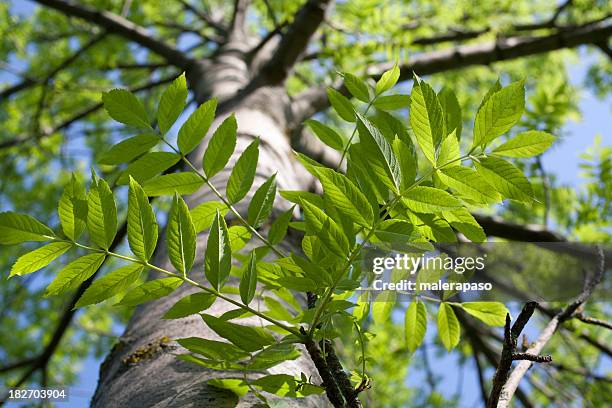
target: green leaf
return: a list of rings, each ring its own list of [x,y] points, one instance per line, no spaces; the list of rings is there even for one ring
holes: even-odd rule
[[[230,322],[225,321],[213,316],[205,314],[201,314],[204,321],[215,333],[231,342],[231,343],[248,352],[253,352],[261,349],[275,342],[274,337],[262,328],[235,324]]]
[[[183,199],[179,196],[175,194],[169,215],[166,234],[167,238],[168,254],[171,262],[178,271],[186,275],[190,270],[194,262],[196,250],[196,234],[189,210]]]
[[[177,143],[180,151],[182,154],[186,155],[198,146],[207,133],[211,125],[214,118],[217,105],[217,99],[212,99],[202,104],[192,113],[179,130]]]
[[[462,114],[461,107],[455,94],[449,87],[443,87],[441,91],[438,94],[438,99],[443,111],[445,122],[445,128],[448,135],[455,130],[455,135],[458,140],[461,138],[462,124]]]
[[[482,108],[485,104],[490,98],[493,94],[501,90],[502,88],[499,78],[496,81],[487,92],[483,98],[477,110],[478,111],[482,109]]]
[[[310,127],[310,128],[321,141],[328,146],[336,150],[342,151],[344,145],[344,141],[342,137],[335,130],[328,126],[320,122],[313,119],[307,119],[304,123]]]
[[[136,287],[126,294],[119,303],[114,306],[120,306],[131,307],[167,296],[178,288],[183,283],[182,279],[175,277],[169,277],[149,281],[141,285]]]
[[[234,225],[228,229],[228,235],[232,252],[236,252],[243,248],[248,242],[251,237],[249,230],[245,227],[241,225]]]
[[[178,172],[159,176],[144,182],[143,189],[147,196],[155,196],[172,195],[176,193],[180,195],[187,195],[195,192],[205,183],[195,172]]]
[[[113,89],[102,94],[102,101],[105,109],[112,118],[117,121],[125,124],[137,127],[149,129],[151,128],[145,109],[141,102],[130,91],[123,89]]]
[[[327,88],[327,93],[329,100],[333,108],[340,117],[344,120],[348,122],[355,122],[355,110],[349,99],[334,89],[332,88]]]
[[[149,152],[135,161],[129,164],[118,179],[116,184],[128,184],[130,175],[139,183],[143,183],[147,180],[152,178],[176,164],[180,160],[180,156],[174,153],[168,152]]]
[[[78,239],[86,227],[87,217],[87,196],[85,188],[73,173],[70,181],[65,187],[59,202],[58,209],[58,214],[64,234],[70,239],[74,241]]]
[[[158,107],[157,116],[158,126],[162,134],[166,134],[168,131],[176,121],[185,107],[188,93],[185,74],[183,73],[173,81],[171,85],[163,92]]]
[[[381,181],[394,191],[398,192],[401,184],[401,171],[400,166],[391,146],[379,130],[369,121],[359,114],[357,114],[357,127],[360,137],[360,141],[364,150],[368,156],[368,163]]]
[[[204,292],[197,292],[182,298],[176,303],[164,314],[163,319],[176,319],[186,317],[200,312],[209,308],[213,304],[216,299],[216,295]]]
[[[536,156],[544,152],[552,145],[555,140],[554,136],[548,133],[540,131],[527,131],[519,134],[493,150],[493,153],[504,156],[520,158],[524,158]]]
[[[250,252],[250,257],[242,276],[239,287],[240,295],[242,302],[247,305],[253,300],[255,294],[257,283],[256,257],[254,251]]]
[[[460,338],[460,326],[452,306],[444,302],[439,305],[437,320],[438,330],[438,334],[443,344],[448,351],[452,350],[458,343]]]
[[[145,193],[141,187],[134,179],[130,178],[130,182],[128,194],[127,235],[130,248],[136,257],[144,261],[149,261],[155,250],[158,238],[158,227],[154,213],[152,208]]]
[[[444,115],[442,108],[435,92],[427,83],[415,76],[414,84],[412,90],[410,112],[410,123],[417,141],[425,156],[432,164],[436,164],[435,154],[436,148],[446,135],[444,119]]]
[[[495,189],[481,175],[471,168],[461,166],[443,167],[437,174],[443,183],[464,196],[479,203],[487,204],[500,202],[501,198]]]
[[[247,366],[251,370],[264,370],[275,366],[284,361],[294,360],[300,357],[301,353],[292,344],[282,343],[276,343],[255,354]]]
[[[72,244],[67,242],[54,242],[20,256],[12,268],[9,277],[16,275],[23,275],[35,272],[51,263],[54,260],[63,254],[72,247]]]
[[[248,393],[250,389],[248,385],[244,381],[240,379],[235,379],[227,378],[225,379],[212,379],[207,381],[207,384],[214,387],[231,391],[235,394],[240,398],[244,397]]]
[[[525,100],[524,81],[522,80],[513,83],[492,94],[490,97],[478,111],[474,123],[474,139],[473,146],[484,146],[513,127],[520,118],[524,109]]]
[[[284,190],[279,192],[282,197],[288,201],[298,204],[303,200],[308,202],[318,207],[322,208],[326,205],[322,197],[314,193],[306,191],[294,190]]]
[[[372,317],[375,323],[380,324],[390,321],[391,314],[394,306],[396,302],[396,291],[382,291],[376,298],[372,303]]]
[[[231,270],[231,254],[232,250],[227,226],[224,219],[217,211],[210,230],[208,238],[205,256],[205,275],[213,288],[219,291],[230,274]]]
[[[257,378],[257,379],[251,382],[252,385],[259,388],[263,391],[269,393],[282,397],[293,398],[300,398],[315,394],[320,394],[324,392],[324,388],[310,384],[301,384],[293,376],[286,374],[272,374]]]
[[[406,343],[408,348],[412,353],[422,344],[425,337],[427,326],[427,314],[425,305],[422,302],[415,298],[410,304],[406,311],[405,318],[405,325]]]
[[[160,137],[154,134],[142,134],[124,140],[113,146],[103,154],[98,162],[105,165],[116,165],[129,162],[148,151],[160,142]]]
[[[206,150],[203,157],[203,170],[208,177],[212,177],[224,168],[228,162],[236,146],[237,130],[237,123],[234,114],[230,114],[221,124],[216,130],[208,143]]]
[[[88,287],[75,306],[77,308],[99,303],[125,291],[127,288],[138,280],[145,266],[138,264],[131,264],[120,268],[96,280]]]
[[[209,201],[201,204],[190,210],[192,220],[195,228],[195,233],[200,233],[211,226],[217,212],[218,211],[223,218],[229,210],[224,203],[215,201]]]
[[[397,219],[388,219],[381,222],[376,229],[374,235],[377,239],[384,242],[393,243],[407,244],[410,240],[414,238],[413,227],[409,222]]]
[[[493,156],[481,159],[476,164],[477,169],[486,179],[503,197],[525,202],[530,203],[533,201],[534,195],[531,185],[528,180],[519,169],[509,162],[500,158]]]
[[[379,95],[388,90],[392,88],[397,82],[399,80],[400,72],[399,68],[396,63],[392,68],[384,72],[376,83],[375,90],[376,95]]]
[[[265,181],[256,191],[248,207],[247,218],[249,224],[256,228],[260,227],[266,219],[270,216],[276,194],[276,175],[273,175]]]
[[[413,146],[407,144],[399,138],[395,138],[392,144],[393,150],[398,160],[401,171],[402,179],[401,186],[402,190],[407,188],[415,181],[417,170],[417,160],[416,153]]]
[[[293,217],[294,207],[291,207],[290,209],[284,212],[279,216],[275,220],[272,225],[268,233],[268,241],[272,244],[278,244],[283,240],[286,235],[289,223]]]
[[[249,356],[250,354],[229,343],[194,337],[190,337],[176,340],[180,345],[192,352],[214,360],[235,362],[243,359]]]
[[[466,302],[461,304],[460,303],[461,308],[471,315],[477,318],[489,326],[499,326],[501,327],[505,325],[506,317],[509,312],[505,305],[499,302]]]
[[[246,148],[237,161],[230,175],[226,189],[229,202],[233,204],[243,199],[250,189],[253,183],[256,171],[259,153],[259,139],[256,139]]]
[[[44,295],[46,297],[54,295],[60,295],[65,293],[72,289],[76,288],[79,284],[91,277],[101,266],[105,259],[105,254],[103,253],[95,252],[78,258],[67,265],[62,269],[47,288]]]
[[[469,239],[473,242],[485,242],[487,237],[483,229],[465,207],[451,211],[447,211],[443,212],[444,219],[454,228],[465,235]]]
[[[352,95],[363,102],[369,102],[369,92],[367,84],[361,79],[349,73],[343,73],[344,80],[344,84],[351,94]]]
[[[461,203],[455,198],[446,192],[435,188],[423,186],[417,186],[405,193],[402,199],[402,203],[415,212],[424,213],[434,213],[442,211],[451,211],[461,207]]]
[[[316,167],[315,171],[324,189],[324,193],[338,210],[343,214],[350,218],[353,222],[366,227],[370,227],[372,225],[374,218],[373,210],[364,194],[346,176],[331,169],[323,167]]]
[[[2,212],[0,215],[0,244],[7,245],[11,245],[29,241],[48,241],[55,237],[55,233],[49,228],[34,218],[28,215],[11,212]]]
[[[300,205],[304,212],[304,216],[308,232],[315,235],[320,238],[330,251],[342,258],[343,258],[349,253],[349,243],[347,237],[337,223],[327,215],[324,211],[310,203],[302,200]]]
[[[459,160],[461,156],[459,144],[458,140],[455,136],[455,131],[454,131],[444,139],[440,146],[439,152],[437,160],[437,167],[439,168],[443,166],[447,167],[452,166],[457,166],[461,165],[461,161]]]
[[[395,94],[397,95],[393,95],[379,96],[374,100],[373,105],[378,109],[386,111],[390,111],[409,108],[410,102],[410,95]]]
[[[117,230],[117,212],[116,205],[113,194],[105,180],[96,178],[92,182],[87,198],[88,202],[87,224],[91,240],[97,245],[104,249],[109,249],[114,240]]]

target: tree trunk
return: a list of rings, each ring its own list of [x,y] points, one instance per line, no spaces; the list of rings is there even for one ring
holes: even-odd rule
[[[178,300],[195,289],[184,284],[170,296],[139,306],[132,316],[122,337],[101,366],[98,386],[92,401],[93,407],[225,407],[236,406],[238,399],[233,393],[207,385],[206,381],[213,378],[239,378],[243,373],[216,371],[178,360],[174,354],[187,352],[175,343],[167,340],[194,336],[219,340],[218,336],[206,326],[198,315],[174,320],[162,320],[161,316]],[[242,57],[244,44],[228,44],[214,60],[202,62],[188,73],[190,87],[199,103],[215,95],[219,100],[218,116],[211,129],[215,128],[230,112],[235,112],[238,125],[238,141],[235,154],[226,168],[211,180],[223,193],[233,164],[240,154],[255,137],[261,137],[258,171],[252,191],[269,176],[276,172],[279,189],[305,189],[312,180],[294,161],[285,126],[287,122],[289,98],[283,88],[261,88],[238,100],[235,95],[249,79],[248,68]],[[270,369],[269,373],[300,375],[300,371],[312,376],[314,382],[321,382],[310,359],[305,354],[297,360],[289,361]],[[198,238],[197,260],[190,275],[194,279],[204,283],[203,261],[207,235],[205,231]],[[185,199],[190,208],[203,202],[217,199],[206,186]],[[289,400],[290,406],[325,406],[324,397],[310,397],[299,402]],[[218,316],[235,307],[218,299],[206,312]],[[171,269],[163,241],[156,256],[156,264]],[[249,393],[240,403],[240,407],[255,406],[262,402]],[[206,141],[192,155],[192,163],[200,165]],[[262,325],[262,319],[248,318],[238,321],[242,324]],[[250,200],[249,196],[235,207],[244,214]],[[278,199],[275,203],[276,212],[287,208],[287,204]],[[253,305],[256,309],[259,302],[256,298]]]

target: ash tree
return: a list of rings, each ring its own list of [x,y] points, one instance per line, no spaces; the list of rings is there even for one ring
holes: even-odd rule
[[[0,228],[1,257],[8,279],[1,285],[3,339],[0,370],[8,388],[68,384],[75,380],[74,363],[91,353],[106,354],[91,406],[456,406],[461,397],[442,392],[429,364],[426,347],[456,354],[480,378],[480,404],[504,408],[517,399],[522,406],[604,405],[610,394],[610,377],[597,371],[600,359],[610,357],[605,305],[591,301],[612,256],[608,248],[578,244],[610,242],[611,148],[599,145],[582,155],[586,176],[579,192],[563,187],[544,168],[541,156],[563,137],[563,124],[580,113],[566,67],[579,51],[593,53],[588,86],[605,98],[608,92],[611,22],[606,2],[591,1],[486,3],[477,5],[421,2],[323,1],[148,2],[36,0],[37,6],[16,2],[2,5],[2,68],[16,78],[0,90],[2,177]],[[392,292],[362,293],[356,291],[369,274],[363,259],[368,248],[414,254],[463,240],[478,244],[496,238],[511,241],[566,242],[562,249],[592,262],[576,299],[558,304],[532,302],[529,286],[510,293],[522,303],[514,317],[501,301],[464,301],[454,293],[436,297],[416,293],[405,303]],[[405,381],[407,369],[427,372],[428,393]],[[558,255],[538,252],[535,246],[524,253],[554,262]],[[541,279],[560,279],[560,271],[543,268]],[[532,340],[520,336],[529,322],[538,333]],[[114,322],[126,322],[125,331],[118,335]]]

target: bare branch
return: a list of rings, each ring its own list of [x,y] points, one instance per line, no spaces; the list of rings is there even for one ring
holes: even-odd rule
[[[239,39],[244,38],[245,34],[245,28],[246,16],[249,3],[249,0],[235,0],[233,12],[230,24],[229,35],[230,39]]]
[[[585,303],[592,293],[595,287],[603,278],[605,267],[605,260],[603,250],[599,248],[598,264],[596,271],[589,271],[581,294],[571,303],[565,308],[554,316],[531,347],[527,351],[527,353],[535,355],[539,354],[543,348],[564,321],[572,317],[576,310]],[[499,402],[493,407],[502,408],[509,407],[509,403],[517,388],[520,381],[532,365],[532,361],[521,361],[514,369],[505,383],[499,397]]]
[[[75,4],[62,0],[34,0],[38,3],[61,12],[69,16],[81,18],[99,26],[111,33],[119,35],[138,44],[151,51],[163,57],[170,63],[184,70],[188,70],[194,61],[182,52],[173,46],[153,37],[152,34],[145,29],[118,15],[107,11],[101,11],[85,6]]]
[[[179,1],[185,10],[191,12],[201,20],[214,29],[220,36],[225,37],[227,34],[227,29],[223,25],[216,21],[209,15],[205,12],[198,9],[190,4],[188,0],[179,0]]]
[[[487,400],[487,408],[496,408],[500,395],[504,385],[507,381],[510,370],[511,370],[512,362],[519,353],[516,353],[517,343],[518,337],[533,314],[537,305],[535,302],[527,302],[512,327],[510,325],[510,315],[506,314],[506,321],[504,333],[504,341],[500,359],[494,376],[491,393]]]
[[[284,81],[300,56],[304,51],[308,45],[312,37],[322,22],[330,0],[309,0],[304,5],[296,14],[294,20],[288,27],[287,31],[283,36],[271,58],[264,64],[260,72],[252,82],[251,86],[258,87],[263,85],[278,84]]]
[[[581,321],[585,323],[599,326],[612,330],[612,323],[602,320],[594,318],[587,316],[582,313],[577,313],[573,315],[575,316],[574,317]]]
[[[552,34],[534,37],[526,36],[505,38],[494,41],[462,46],[424,53],[416,56],[408,63],[401,66],[400,81],[411,79],[414,71],[420,75],[429,75],[477,65],[489,65],[499,61],[511,60],[522,57],[540,54],[565,48],[570,48],[586,44],[596,44],[607,40],[612,34],[612,23],[610,18],[601,19],[578,26],[561,26]],[[308,90],[304,94],[296,96],[296,101],[305,98],[309,104],[308,109],[302,109],[296,117],[296,123],[300,123],[305,119],[330,106],[326,93],[326,86],[313,90]],[[369,75],[376,79],[387,69],[391,67],[388,63],[372,67],[369,71]],[[335,88],[347,95],[348,90],[341,86]]]
[[[534,362],[543,363],[547,363],[552,362],[552,357],[549,355],[536,355],[528,353],[518,352],[512,354],[512,359],[513,361],[522,360],[526,360]]]
[[[0,142],[0,150],[9,148],[23,144],[30,141],[37,140],[48,137],[59,131],[64,130],[80,120],[86,117],[102,108],[104,105],[100,102],[93,105],[79,112],[55,126],[49,129],[44,130],[42,133],[16,137],[12,139],[6,140]],[[135,88],[130,89],[131,92],[138,92],[152,89],[156,87],[170,82],[176,78],[176,74],[151,82]]]

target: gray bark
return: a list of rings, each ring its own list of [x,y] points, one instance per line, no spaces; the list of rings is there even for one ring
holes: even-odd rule
[[[220,340],[197,315],[177,320],[162,320],[161,316],[180,298],[194,290],[184,284],[180,289],[165,298],[139,306],[131,318],[124,334],[101,367],[98,387],[92,401],[93,407],[203,407],[256,406],[262,403],[250,393],[239,402],[235,394],[206,385],[206,381],[213,378],[241,377],[242,373],[215,371],[177,360],[174,354],[187,352],[174,342],[155,347],[165,337],[172,339],[194,336]],[[213,95],[219,98],[221,109],[212,130],[232,111],[236,114],[239,135],[236,151],[226,169],[212,179],[213,183],[223,191],[235,160],[254,137],[260,137],[260,155],[257,175],[253,190],[270,175],[276,172],[279,189],[305,189],[311,181],[294,159],[286,132],[288,97],[282,88],[261,88],[240,100],[232,99],[248,80],[248,68],[241,57],[243,50],[241,44],[229,44],[215,60],[199,64],[196,69],[188,73],[190,85],[200,103]],[[300,371],[312,376],[314,382],[321,381],[310,359],[305,354],[297,360],[289,361],[271,369],[269,373],[285,373],[299,376]],[[204,283],[203,258],[207,236],[204,232],[198,238],[197,260],[190,277]],[[204,186],[200,191],[185,199],[191,209],[200,203],[217,198]],[[156,352],[136,363],[127,363],[123,360],[142,347],[154,348]],[[326,406],[325,397],[310,397],[301,401],[289,400],[289,406]],[[156,255],[156,264],[172,270],[165,251],[165,243],[162,237],[160,241],[161,248]],[[207,312],[217,316],[235,307],[218,299]],[[206,141],[192,155],[194,163],[200,164],[205,146]],[[240,319],[239,324],[263,325],[260,318]],[[236,207],[244,213],[250,200],[248,196]],[[287,208],[287,204],[276,198],[276,210]],[[254,304],[257,309],[257,298]]]

